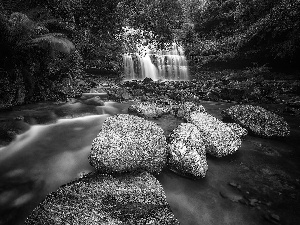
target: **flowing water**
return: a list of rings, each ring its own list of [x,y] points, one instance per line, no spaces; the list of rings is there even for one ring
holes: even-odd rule
[[[123,55],[124,68],[125,80],[141,80],[147,77],[153,80],[189,80],[188,67],[186,59],[182,47],[178,46],[174,44],[170,51],[158,51],[154,55],[149,49],[145,51],[145,54],[134,53],[130,54],[127,53]]]
[[[208,157],[208,172],[206,178],[195,181],[182,177],[168,170],[163,171],[158,177],[164,188],[167,198],[175,215],[183,225],[234,224],[252,225],[269,223],[264,217],[265,212],[264,207],[271,202],[269,208],[273,212],[280,216],[281,224],[299,224],[299,194],[291,197],[290,193],[300,193],[297,184],[299,176],[299,151],[300,122],[291,117],[288,121],[292,126],[292,136],[286,140],[274,140],[248,136],[238,152],[230,156],[219,159]],[[130,103],[119,103],[109,102],[102,106],[89,106],[79,103],[41,108],[37,107],[17,109],[10,113],[0,114],[1,118],[31,115],[32,118],[45,117],[44,124],[31,125],[29,130],[20,135],[7,146],[0,148],[0,223],[7,224],[21,225],[36,205],[43,200],[48,193],[55,191],[58,187],[79,177],[84,173],[94,171],[87,160],[92,141],[98,133],[105,118],[116,113],[126,113]],[[203,102],[208,112],[219,118],[221,110],[231,105],[227,103]],[[165,116],[155,121],[166,130],[171,130],[170,126],[176,126],[176,119],[171,116]],[[248,190],[250,197],[255,198],[263,203],[254,207],[238,202]],[[229,186],[227,182],[236,182],[242,186],[241,191]],[[289,187],[294,190],[289,192],[287,197],[285,191]],[[266,198],[264,192],[270,193]],[[259,192],[254,192],[257,187]]]

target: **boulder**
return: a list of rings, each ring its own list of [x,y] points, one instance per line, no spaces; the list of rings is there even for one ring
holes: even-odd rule
[[[168,167],[172,170],[182,175],[194,178],[198,178],[205,177],[208,167],[206,159],[205,145],[202,134],[199,131],[195,125],[188,123],[182,123],[171,133],[170,138],[170,142],[168,145],[169,156],[168,159]]]
[[[170,107],[165,106],[163,105],[157,104],[153,102],[137,102],[133,104],[128,108],[129,113],[130,112],[137,113],[137,115],[147,118],[155,118],[159,117],[164,114],[166,114],[171,111]]]
[[[226,123],[226,125],[232,129],[238,136],[242,138],[243,137],[247,136],[248,134],[248,133],[247,129],[243,128],[243,127],[236,123]]]
[[[285,137],[290,134],[290,130],[289,126],[285,120],[281,117],[276,114],[269,111],[259,106],[247,105],[236,105],[222,111],[222,115],[225,120],[230,120],[240,125],[245,128],[250,132],[256,135],[263,137]]]
[[[178,107],[176,114],[177,117],[186,119],[188,118],[190,113],[193,111],[206,112],[205,108],[201,105],[198,105],[192,102],[185,102],[181,104]]]
[[[147,77],[143,79],[143,83],[150,83],[154,81],[151,79],[151,78]]]
[[[102,100],[100,96],[96,96],[88,99],[82,100],[81,101],[82,103],[88,105],[100,106],[104,106],[104,102]]]
[[[155,123],[136,116],[125,114],[121,114],[110,117],[108,117],[103,124],[100,132],[92,143],[92,149],[89,156],[90,163],[94,168],[102,173],[118,173],[139,170],[145,170],[151,173],[159,174],[166,163],[167,152],[166,147],[166,140],[163,129],[158,126]]]
[[[107,91],[108,97],[109,97],[114,100],[119,101],[120,101],[127,100],[125,101],[132,99],[132,96],[131,95],[126,88],[117,87],[113,87],[108,90]]]
[[[167,224],[174,225],[179,223],[172,213],[168,204],[166,198],[163,188],[155,177],[145,171],[141,173],[114,176],[108,175],[102,175],[94,173],[90,173],[84,177],[63,186],[56,191],[49,194],[42,203],[37,206],[25,221],[25,225],[49,224],[53,225],[64,224],[70,224],[74,225],[85,224],[95,225],[102,224],[109,224],[113,225],[122,224]]]
[[[187,121],[195,125],[196,125],[199,130],[204,138],[206,145],[206,152],[214,156],[219,157],[225,156],[233,153],[238,150],[241,145],[241,140],[239,136],[228,126],[224,123],[211,115],[201,112],[195,111],[190,114]]]

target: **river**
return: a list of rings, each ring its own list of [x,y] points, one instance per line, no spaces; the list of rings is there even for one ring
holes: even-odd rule
[[[300,175],[299,171],[300,119],[289,116],[286,118],[291,127],[291,136],[283,140],[264,139],[257,137],[247,136],[238,152],[230,156],[219,158],[208,157],[208,172],[206,177],[195,181],[178,175],[166,169],[161,173],[158,177],[166,193],[167,199],[175,215],[183,225],[238,224],[248,225],[277,223],[278,224],[300,224],[300,206],[299,199]],[[21,225],[30,213],[45,197],[48,193],[94,169],[88,163],[88,156],[92,141],[98,133],[104,120],[109,116],[119,113],[126,113],[130,103],[122,103],[106,102],[104,106],[89,105],[77,102],[73,103],[49,104],[39,104],[17,107],[13,110],[0,113],[1,120],[22,116],[30,125],[30,129],[19,135],[8,145],[0,148],[0,224],[8,224]],[[209,113],[219,118],[221,110],[233,105],[229,103],[203,102],[203,105]],[[167,132],[171,131],[180,121],[171,116],[164,116],[154,121]]]

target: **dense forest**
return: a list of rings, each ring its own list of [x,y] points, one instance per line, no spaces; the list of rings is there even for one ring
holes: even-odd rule
[[[185,48],[185,52],[192,72],[211,69],[242,69],[248,67],[267,67],[273,70],[288,71],[299,70],[297,60],[300,55],[300,2],[296,0],[261,1],[253,0],[117,0],[47,0],[43,1],[31,0],[1,0],[0,5],[0,82],[1,108],[19,104],[49,100],[63,100],[69,97],[75,97],[91,87],[92,83],[89,75],[96,70],[100,74],[116,75],[121,78],[123,74],[122,55],[125,51],[124,26],[144,31],[144,37],[147,41],[156,43],[161,47],[165,47],[174,40],[180,42]]]

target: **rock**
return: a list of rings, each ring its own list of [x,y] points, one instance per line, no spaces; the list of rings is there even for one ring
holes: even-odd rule
[[[153,102],[137,102],[133,104],[128,108],[129,113],[130,112],[136,113],[140,116],[147,118],[155,118],[159,117],[164,114],[166,114],[170,111],[170,107],[165,106],[157,104]]]
[[[234,122],[239,124],[246,129],[256,135],[263,137],[284,137],[289,136],[290,132],[289,126],[285,120],[281,117],[263,108],[258,106],[248,105],[236,105],[222,111],[222,115],[225,120],[228,119],[233,120]]]
[[[155,177],[146,172],[141,173],[123,175],[121,176],[114,176],[91,173],[86,176],[61,187],[56,191],[49,194],[42,203],[39,204],[25,221],[25,225],[50,224],[54,225],[63,224],[70,224],[74,225],[85,224],[95,225],[102,224],[167,224],[174,225],[179,223],[172,213],[168,204],[162,187]]]
[[[21,134],[25,132],[30,129],[31,126],[27,123],[22,121],[16,120],[10,120],[6,121],[0,122],[0,139],[6,141],[10,142],[11,141],[19,134]]]
[[[219,192],[221,196],[221,197],[229,200],[233,202],[243,202],[244,199],[242,195],[234,193],[235,192],[225,191],[221,191]]]
[[[187,121],[195,125],[196,125],[199,130],[204,138],[206,146],[206,152],[214,156],[219,157],[225,156],[233,153],[238,150],[241,145],[241,140],[239,136],[230,128],[224,123],[211,115],[201,112],[195,111],[190,114]]]
[[[225,124],[233,130],[231,131],[233,131],[240,137],[244,137],[248,135],[248,131],[244,128],[239,125],[240,124],[234,123],[227,123]]]
[[[187,119],[189,115],[192,111],[205,112],[206,112],[205,108],[201,105],[196,105],[195,103],[191,102],[186,102],[178,106],[177,113],[176,111],[176,116],[180,118],[184,118]]]
[[[99,97],[101,99],[107,98],[108,94],[104,92],[100,93],[94,92],[90,92],[92,93],[82,93],[82,97],[81,95],[80,100],[84,100],[95,97]]]
[[[124,88],[117,87],[119,88],[112,88],[108,90],[108,96],[115,100],[128,100],[132,98],[132,97],[128,91]]]
[[[280,217],[277,215],[273,213],[266,213],[264,216],[265,219],[270,222],[274,224],[281,224],[279,223],[280,221]]]
[[[168,166],[170,169],[180,174],[194,178],[198,178],[205,177],[208,167],[206,159],[205,145],[203,139],[203,137],[195,125],[188,123],[182,123],[171,133],[170,138],[170,142],[168,146],[169,153]]]
[[[229,182],[228,184],[233,187],[237,187],[238,184],[234,182]]]
[[[104,103],[101,99],[101,97],[97,96],[94,97],[89,99],[84,100],[80,101],[84,104],[88,105],[103,106],[104,104]]]
[[[257,205],[258,204],[258,200],[256,199],[249,199],[249,205],[253,207]]]
[[[270,217],[274,220],[279,222],[280,221],[280,217],[277,215],[273,213],[273,214],[270,215]]]
[[[108,117],[103,124],[99,134],[93,141],[91,152],[89,156],[90,163],[94,168],[102,173],[118,173],[137,170],[146,170],[152,173],[158,174],[166,164],[167,151],[166,150],[166,139],[164,135],[164,131],[158,126],[152,122],[136,116],[125,114],[120,114],[110,117]]]
[[[206,97],[208,100],[215,101],[219,101],[219,94],[217,92],[213,91],[209,91],[206,95]]]
[[[99,88],[92,88],[90,89],[90,93],[106,93],[105,89],[101,87],[97,87]]]
[[[235,101],[239,102],[240,101],[244,98],[245,91],[240,89],[234,88],[223,88],[220,92],[220,98],[226,100]]]
[[[150,78],[147,77],[143,79],[143,82],[144,84],[153,82],[154,81]]]

